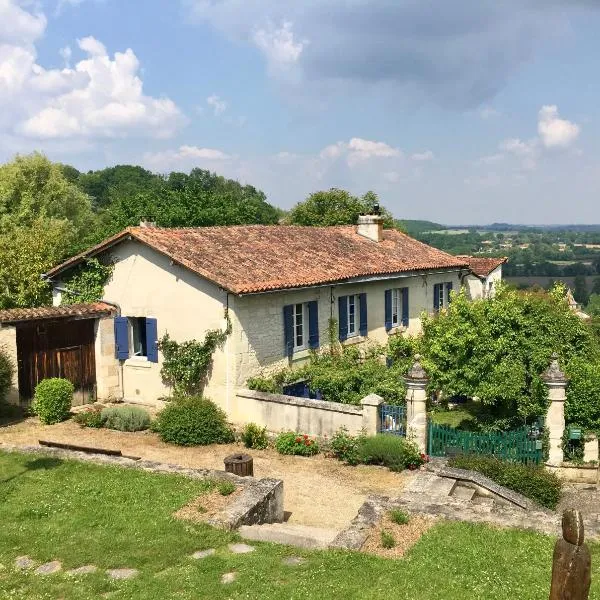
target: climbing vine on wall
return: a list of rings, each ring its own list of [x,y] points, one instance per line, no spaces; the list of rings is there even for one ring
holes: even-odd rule
[[[163,362],[161,370],[161,374],[165,382],[173,387],[174,396],[200,394],[206,382],[215,350],[223,345],[231,330],[231,322],[226,314],[227,324],[225,331],[219,330],[209,330],[205,335],[204,341],[200,342],[194,339],[183,342],[173,341],[167,333],[159,340],[158,347],[163,355]]]
[[[102,299],[104,288],[111,276],[114,268],[113,264],[104,264],[95,258],[87,258],[85,262],[76,269],[71,277],[64,282],[64,287],[71,291],[63,293],[61,304],[66,305],[71,304],[96,302]]]

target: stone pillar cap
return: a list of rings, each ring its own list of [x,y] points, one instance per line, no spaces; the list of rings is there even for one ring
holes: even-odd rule
[[[410,381],[422,382],[428,380],[427,374],[422,366],[420,362],[421,358],[420,354],[415,354],[415,361],[405,377],[405,381],[409,382]]]
[[[553,383],[558,384],[562,383],[566,383],[568,379],[565,374],[561,369],[558,362],[558,355],[555,351],[551,357],[551,361],[549,366],[544,372],[541,376],[544,382],[552,384]]]

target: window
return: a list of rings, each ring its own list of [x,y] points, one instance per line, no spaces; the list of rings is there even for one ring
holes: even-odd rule
[[[447,308],[450,302],[450,294],[453,288],[452,282],[444,282],[446,283],[435,284],[433,293],[434,297],[433,301],[434,307],[434,312],[444,308]]]
[[[357,331],[356,324],[356,308],[358,304],[358,299],[356,295],[351,295],[347,297],[347,300],[348,330],[347,328],[348,336],[356,335]]]
[[[299,303],[294,305],[294,309],[293,313],[294,317],[294,350],[297,351],[305,348],[306,344],[306,321],[305,314],[307,311],[306,303]]]
[[[385,290],[385,326],[387,331],[390,331],[392,328],[401,326],[408,327],[409,323],[409,287],[405,287]]]
[[[147,357],[147,346],[146,323],[146,317],[134,317],[129,319],[131,330],[131,341],[132,339],[131,347],[132,351],[131,356]]]
[[[339,296],[338,300],[339,340],[343,341],[349,337],[358,335],[363,336],[367,336],[368,332],[367,321],[367,300],[365,292],[357,295]]]

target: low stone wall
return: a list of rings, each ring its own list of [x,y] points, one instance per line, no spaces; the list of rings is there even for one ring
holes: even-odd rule
[[[238,389],[229,410],[229,418],[236,426],[252,422],[267,428],[269,432],[294,431],[320,437],[330,436],[342,427],[346,427],[350,433],[357,434],[364,428],[370,434],[377,433],[377,410],[381,399],[375,400],[370,396],[363,400],[373,403],[363,403],[362,407],[284,395],[267,393],[244,389]]]
[[[559,478],[565,482],[572,483],[581,483],[596,484],[598,479],[598,465],[575,465],[567,463],[563,463],[560,467],[550,467],[550,470],[556,473]]]

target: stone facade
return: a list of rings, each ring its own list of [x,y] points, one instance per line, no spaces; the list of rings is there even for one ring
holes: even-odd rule
[[[95,330],[96,334],[95,345],[96,378],[97,384],[97,399],[101,401],[112,400],[122,398],[121,373],[121,369],[118,361],[115,356],[114,322],[112,318],[105,318],[96,320]]]
[[[13,404],[20,404],[18,382],[17,359],[16,327],[8,325],[10,326],[0,326],[0,348],[6,352],[12,361],[14,366],[13,380],[6,399],[7,402]]]
[[[472,299],[494,297],[496,287],[502,279],[502,266],[500,265],[485,277],[479,277],[473,274],[468,275],[464,280],[464,284],[467,290],[468,297]]]

